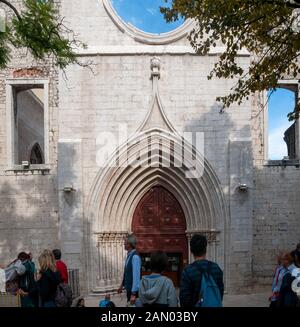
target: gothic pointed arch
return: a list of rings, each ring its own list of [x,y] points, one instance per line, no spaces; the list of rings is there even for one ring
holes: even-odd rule
[[[44,164],[44,154],[42,149],[39,143],[37,142],[35,142],[30,148],[29,160],[30,164]]]
[[[197,161],[193,160],[196,151],[190,144],[185,144],[185,151],[190,154],[185,162],[180,165],[182,158],[182,139],[176,135],[157,128],[152,129],[141,133],[116,150],[107,165],[97,177],[91,190],[88,202],[88,225],[90,236],[90,253],[94,252],[100,239],[106,235],[123,235],[132,231],[132,223],[134,212],[140,200],[151,188],[158,185],[162,186],[176,197],[186,217],[187,231],[188,236],[196,232],[206,233],[213,243],[210,249],[211,258],[217,260],[224,268],[226,264],[225,259],[226,233],[228,221],[227,207],[222,188],[216,174],[210,164],[199,152],[196,157]],[[103,277],[103,283],[117,285],[119,276],[117,271],[123,268],[116,264],[113,280],[107,282]],[[96,275],[90,277],[92,289],[104,288],[97,281]],[[201,175],[192,179],[188,172],[196,165]],[[105,258],[105,252],[99,250],[98,256],[104,260],[112,260]],[[91,272],[98,270],[94,267]],[[89,263],[93,264],[92,257]],[[110,265],[107,261],[106,265]]]

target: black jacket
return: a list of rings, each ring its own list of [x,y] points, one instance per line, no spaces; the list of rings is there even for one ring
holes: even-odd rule
[[[35,287],[29,294],[33,297],[39,297],[42,305],[46,302],[53,301],[54,301],[56,296],[57,288],[61,281],[60,275],[58,272],[54,272],[48,269],[44,272],[43,272],[41,277],[36,283]]]
[[[287,272],[284,276],[282,280],[282,282],[279,294],[279,300],[278,305],[281,307],[296,307],[298,300],[296,293],[292,290],[291,286],[293,282],[296,278],[292,276],[290,272]]]
[[[205,271],[207,270],[209,261],[207,260],[199,260],[187,266],[184,270],[182,274],[180,289],[180,303],[181,307],[194,307],[199,300],[201,285],[201,270]],[[223,300],[224,289],[223,278],[223,273],[219,266],[215,262],[210,262],[211,267],[210,268],[210,273],[217,285],[220,291]]]

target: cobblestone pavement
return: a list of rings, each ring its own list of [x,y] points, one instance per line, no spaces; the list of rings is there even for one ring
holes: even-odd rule
[[[264,292],[260,293],[240,295],[224,295],[224,307],[268,307],[268,297],[270,294],[264,291]],[[116,294],[117,295],[112,295],[111,299],[118,307],[122,307],[126,306],[126,297],[123,293],[122,295]],[[98,304],[101,297],[87,297],[85,300],[87,307],[98,307]]]

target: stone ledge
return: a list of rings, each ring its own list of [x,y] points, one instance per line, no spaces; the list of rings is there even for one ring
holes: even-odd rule
[[[290,159],[288,160],[268,160],[262,165],[265,167],[285,167],[290,166],[288,167],[295,166],[297,168],[299,168],[300,166],[300,160],[298,159]]]
[[[36,174],[49,175],[51,170],[51,169],[49,166],[45,165],[32,165],[27,169],[22,167],[24,166],[20,165],[16,165],[12,167],[5,170],[6,175],[10,173],[28,175],[32,174],[32,175]]]

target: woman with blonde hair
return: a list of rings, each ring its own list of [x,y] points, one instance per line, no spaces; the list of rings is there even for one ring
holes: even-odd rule
[[[32,296],[38,296],[40,301],[40,307],[56,307],[55,300],[57,288],[61,281],[59,273],[56,270],[56,266],[55,259],[51,250],[44,250],[38,259],[40,267],[40,269],[37,280],[36,287],[30,294]]]

